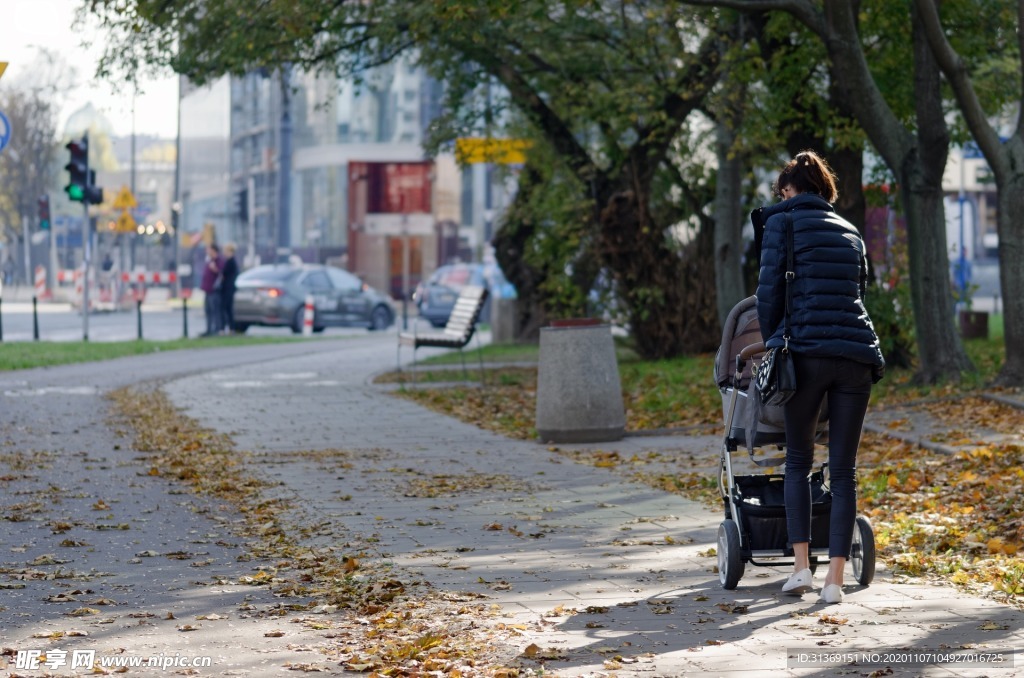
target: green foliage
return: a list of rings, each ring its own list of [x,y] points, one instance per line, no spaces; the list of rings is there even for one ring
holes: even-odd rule
[[[586,314],[587,297],[598,266],[592,235],[594,205],[585,188],[563,164],[544,139],[529,135],[528,129],[521,136],[529,136],[534,144],[531,153],[530,165],[535,180],[520,183],[519,194],[505,215],[505,222],[531,227],[533,234],[520,253],[523,265],[540,273],[538,288],[541,303],[551,317],[577,317]]]
[[[874,283],[869,288],[865,300],[865,305],[876,330],[887,365],[887,370],[895,367],[908,368],[912,366],[915,354],[914,326],[910,303],[910,290],[906,282],[891,286]]]
[[[0,372],[76,363],[109,360],[129,356],[163,352],[161,351],[231,346],[240,346],[261,343],[273,343],[296,340],[292,338],[258,337],[225,337],[208,338],[201,341],[185,339],[160,341],[81,342],[7,342],[0,345]]]
[[[619,366],[624,398],[631,420],[630,427],[634,429],[648,429],[716,423],[721,417],[721,399],[713,383],[713,356],[709,354],[653,361],[635,360],[623,360]]]
[[[893,112],[908,129],[916,129],[915,104],[913,81],[913,63],[910,15],[910,3],[894,2],[883,0],[872,0],[864,3],[859,16],[862,48],[873,78]]]
[[[466,350],[464,356],[460,356],[458,352],[448,352],[422,359],[419,363],[425,365],[439,365],[460,363],[463,358],[470,364],[477,361],[481,357],[486,362],[536,362],[538,358],[538,346],[534,344],[490,344],[477,349]]]
[[[1021,101],[1020,45],[1018,33],[1018,3],[1010,0],[944,0],[941,4],[941,17],[945,32],[952,46],[964,59],[980,103],[988,114],[993,115],[1009,112]]]

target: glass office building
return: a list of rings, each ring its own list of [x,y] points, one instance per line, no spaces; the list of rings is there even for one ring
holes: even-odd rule
[[[183,86],[181,105],[181,176],[182,228],[194,234],[211,227],[219,241],[235,241],[247,262],[278,260],[288,255],[342,265],[365,277],[372,284],[386,290],[394,265],[396,233],[378,232],[380,243],[365,236],[358,266],[348,252],[354,232],[366,233],[362,223],[352,223],[354,211],[349,197],[352,164],[385,164],[408,167],[431,162],[431,220],[449,234],[453,228],[473,245],[485,241],[485,228],[494,222],[494,208],[506,201],[485,200],[487,167],[478,165],[459,170],[451,156],[426,158],[422,146],[429,125],[440,113],[443,86],[407,60],[398,60],[368,73],[360,85],[324,74],[255,71],[240,77],[227,77],[203,89]],[[440,236],[431,231],[412,244],[414,278],[444,262],[452,253],[439,245]]]

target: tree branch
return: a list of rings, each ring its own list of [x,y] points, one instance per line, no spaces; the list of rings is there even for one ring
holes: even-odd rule
[[[680,0],[681,4],[695,6],[726,8],[736,9],[747,12],[780,11],[787,12],[824,40],[826,36],[826,24],[823,16],[811,0]],[[827,4],[833,0],[825,0]]]
[[[719,45],[719,39],[717,35],[709,35],[701,46],[700,50],[682,76],[676,80],[687,85],[686,91],[675,90],[667,97],[665,106],[666,112],[671,120],[679,125],[698,106],[708,91],[718,81]]]
[[[1005,167],[1005,161],[1002,156],[1002,146],[997,132],[990,124],[972,84],[966,65],[963,60],[948,41],[943,31],[935,0],[915,0],[924,31],[937,63],[951,85],[967,124],[986,159],[994,170],[1003,171]]]
[[[856,116],[877,151],[883,155],[887,164],[892,168],[900,167],[913,143],[913,136],[895,114],[885,99],[872,75],[860,40],[854,3],[849,0],[829,0],[825,4],[826,46],[831,61],[830,74],[849,95],[845,98],[850,102]]]
[[[506,87],[512,96],[539,128],[558,153],[566,158],[568,165],[582,181],[589,182],[598,179],[602,174],[587,152],[579,143],[563,119],[550,108],[547,103],[514,68],[504,61],[496,64],[492,71],[493,75]]]

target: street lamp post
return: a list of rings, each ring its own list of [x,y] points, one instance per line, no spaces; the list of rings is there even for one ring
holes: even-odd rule
[[[180,215],[183,209],[183,204],[179,201],[175,201],[172,206],[172,221],[171,226],[172,234],[172,266],[175,273],[175,281],[172,287],[175,298],[180,297],[181,293],[181,277],[179,273],[179,248],[180,242],[179,233]]]
[[[410,261],[409,244],[409,232],[408,215],[404,210],[404,205],[403,203],[402,226],[401,234],[402,236],[402,282],[401,286],[403,330],[408,330],[408,316],[409,278]]]

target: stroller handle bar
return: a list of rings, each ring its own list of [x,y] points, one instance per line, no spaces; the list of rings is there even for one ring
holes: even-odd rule
[[[742,349],[739,355],[739,358],[745,361],[749,359],[752,356],[762,352],[765,350],[765,346],[763,342],[759,342],[749,345]]]
[[[742,374],[747,361],[753,356],[761,353],[765,350],[765,346],[763,342],[757,342],[743,348],[736,357],[735,370],[737,378]]]

